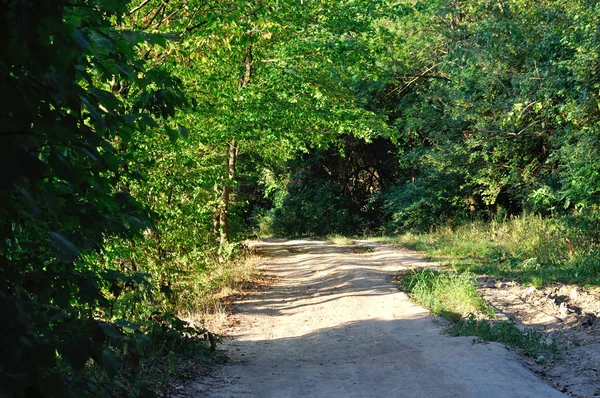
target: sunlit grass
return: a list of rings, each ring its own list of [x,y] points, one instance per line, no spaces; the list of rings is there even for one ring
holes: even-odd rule
[[[175,307],[176,311],[180,316],[217,333],[226,323],[229,310],[227,301],[228,297],[242,294],[247,286],[262,278],[257,268],[260,260],[252,256],[243,256],[236,259],[223,262],[214,261],[205,271],[183,281],[177,288],[178,292]]]
[[[494,277],[515,279],[522,282],[539,286],[552,282],[577,283],[587,285],[600,285],[600,266],[597,253],[585,246],[578,247],[573,244],[573,230],[568,228],[565,223],[558,219],[549,219],[536,215],[524,214],[504,221],[474,222],[456,227],[444,227],[421,234],[406,233],[402,235],[377,238],[378,241],[421,251],[431,259],[449,266],[453,269],[471,272],[477,275],[488,275]]]
[[[435,314],[451,319],[459,319],[469,314],[480,314],[486,316],[494,316],[493,310],[478,293],[475,281],[469,273],[447,272],[439,272],[428,269],[410,272],[401,278],[401,287],[410,293],[411,300],[427,308]]]
[[[453,322],[446,332],[453,336],[473,336],[478,338],[482,341],[493,341],[500,342],[517,349],[523,353],[535,358],[540,362],[545,362],[558,354],[558,350],[554,342],[548,343],[545,334],[534,329],[521,327],[513,320],[495,321],[495,312],[478,293],[475,281],[471,274],[462,272],[439,272],[425,268],[400,277],[400,284],[402,288],[410,293],[411,301],[427,308],[433,313]]]

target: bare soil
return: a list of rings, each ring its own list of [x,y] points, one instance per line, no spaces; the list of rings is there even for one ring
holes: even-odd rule
[[[408,268],[435,266],[422,260],[418,254],[358,240],[357,247],[339,246],[316,240],[270,240],[255,243],[267,257],[262,267],[276,281],[269,288],[240,299],[223,348],[229,359],[228,364],[216,366],[211,375],[181,386],[175,394],[183,396],[232,397],[556,397],[564,395],[523,365],[517,354],[498,343],[474,344],[471,337],[452,338],[442,332],[448,323],[410,302],[408,296],[391,283],[392,276]]]
[[[583,289],[577,286],[556,284],[541,288],[523,286],[513,281],[500,281],[483,277],[478,279],[479,289],[485,299],[496,308],[501,317],[513,317],[523,325],[534,327],[547,333],[550,339],[554,339],[561,352],[561,357],[548,363],[541,365],[537,359],[528,359],[524,363],[541,377],[551,382],[554,387],[563,392],[576,397],[589,397],[600,396],[600,296],[598,290]]]

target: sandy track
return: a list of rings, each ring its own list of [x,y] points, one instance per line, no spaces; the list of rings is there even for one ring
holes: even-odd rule
[[[453,338],[442,334],[444,321],[429,315],[427,311],[410,303],[407,296],[390,283],[391,274],[410,265],[424,265],[418,256],[408,251],[399,251],[377,245],[370,252],[358,253],[351,247],[334,245],[322,241],[297,240],[293,241],[266,241],[254,243],[269,257],[263,267],[277,278],[277,282],[267,290],[252,296],[238,305],[236,319],[238,324],[224,347],[231,360],[228,364],[217,367],[211,376],[197,381],[184,389],[187,395],[215,397],[558,397],[564,395],[543,382],[521,364],[516,355],[499,343],[473,344],[473,338]]]

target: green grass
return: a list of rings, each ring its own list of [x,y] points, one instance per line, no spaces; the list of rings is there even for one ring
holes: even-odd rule
[[[491,341],[500,342],[519,350],[524,354],[537,359],[538,362],[546,362],[558,356],[560,352],[554,341],[548,343],[546,335],[538,330],[531,328],[522,328],[517,325],[514,319],[511,319],[499,322],[494,322],[486,320],[478,320],[472,316],[466,319],[462,319],[454,323],[446,332],[452,336],[475,336],[484,341]]]
[[[585,237],[585,232],[568,226],[564,220],[544,218],[536,215],[525,214],[500,222],[474,222],[453,228],[443,227],[424,234],[407,233],[399,236],[377,238],[376,240],[393,245],[398,245],[423,252],[433,260],[449,266],[456,270],[470,272],[477,275],[486,275],[499,278],[510,278],[529,284],[540,286],[551,282],[574,283],[584,285],[600,285],[600,260],[597,248]]]
[[[476,336],[482,341],[493,341],[500,342],[517,349],[523,353],[535,358],[540,362],[544,362],[558,355],[558,350],[554,342],[548,343],[543,333],[531,328],[520,328],[513,319],[500,322],[478,318],[494,318],[495,314],[493,310],[478,293],[476,284],[471,274],[458,272],[439,272],[429,269],[425,269],[402,276],[400,282],[403,289],[409,292],[412,301],[427,308],[433,313],[451,321],[452,325],[448,328],[447,333],[453,336]]]
[[[493,310],[478,293],[476,284],[472,276],[468,273],[448,272],[439,272],[428,269],[415,271],[401,278],[401,287],[410,293],[412,301],[427,308],[433,313],[444,317],[450,320],[457,320],[468,314],[474,313],[489,316],[494,316]]]

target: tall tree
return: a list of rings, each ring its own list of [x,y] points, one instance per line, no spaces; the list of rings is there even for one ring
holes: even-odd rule
[[[105,370],[110,380],[119,372],[118,359],[109,346],[110,339],[120,334],[116,328],[99,319],[98,312],[107,307],[104,289],[117,289],[128,277],[91,266],[83,258],[99,253],[107,237],[130,237],[140,232],[150,218],[146,207],[132,198],[124,182],[133,175],[119,165],[127,160],[127,155],[120,152],[117,143],[130,141],[135,132],[149,133],[148,125],[160,126],[184,102],[178,81],[159,68],[148,67],[138,53],[140,47],[165,44],[165,38],[138,31],[116,29],[126,9],[126,2],[77,0],[35,3],[16,1],[3,2],[1,19],[2,49],[0,85],[9,96],[3,97],[2,130],[0,134],[0,161],[3,169],[0,184],[0,230],[2,234],[0,253],[2,311],[8,326],[0,364],[3,393],[19,396],[60,396],[91,394],[97,387],[80,379],[83,366],[91,359]],[[129,92],[126,96],[114,86],[115,79]],[[104,386],[106,394],[118,385]]]

